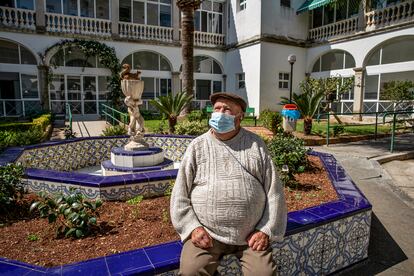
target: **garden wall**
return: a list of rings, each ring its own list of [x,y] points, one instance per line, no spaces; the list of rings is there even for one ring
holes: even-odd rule
[[[302,210],[289,213],[286,236],[283,241],[271,244],[274,260],[277,265],[280,275],[288,275],[301,274],[305,275],[328,274],[366,259],[368,252],[372,206],[332,155],[323,153],[311,153],[320,157],[337,192],[339,200]],[[121,275],[151,274],[175,275],[179,266],[179,259],[182,246],[181,242],[176,241],[117,254],[77,263],[47,269],[10,260],[0,258],[0,269],[10,275],[21,275],[31,272],[46,274]],[[85,178],[85,174],[78,177],[76,173],[64,172],[65,164],[61,163],[60,172],[31,168],[27,169],[27,184],[33,190],[61,191],[77,184],[83,183],[83,192],[90,198],[123,196],[124,193],[153,192],[162,192],[166,184],[175,179],[176,170],[132,175],[116,179],[112,176],[108,177],[91,176]],[[65,156],[65,150],[71,150],[72,164],[78,162],[85,165],[96,164],[98,158],[89,157],[95,151],[101,151],[101,160],[107,159],[110,146],[121,145],[126,142],[126,138],[90,138],[46,144],[24,148],[12,148],[0,155],[0,165],[16,160],[21,163],[36,166],[35,159],[47,168],[55,163],[40,160],[36,155],[37,149],[44,156],[56,160],[54,156]],[[165,148],[170,159],[179,161],[191,138],[184,137],[148,136],[148,141]],[[218,270],[221,275],[241,275],[239,260],[231,255],[223,257]],[[69,178],[73,183],[65,184],[58,181],[68,181]],[[130,184],[136,181],[142,181],[133,185],[128,191]],[[53,150],[46,149],[51,146]]]

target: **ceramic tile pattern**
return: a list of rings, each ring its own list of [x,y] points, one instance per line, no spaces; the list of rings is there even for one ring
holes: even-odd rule
[[[273,257],[280,275],[303,275],[328,274],[367,258],[371,218],[371,205],[331,154],[311,153],[320,156],[338,193],[340,200],[296,212],[289,213],[286,237],[282,241],[272,243]],[[91,275],[178,275],[179,258],[182,246],[180,242],[172,242],[86,261],[48,269],[0,258],[0,270],[6,275],[46,274],[51,275],[73,275],[81,273]],[[91,198],[101,197],[109,199],[114,198],[123,198],[140,194],[156,194],[163,193],[175,179],[177,170],[171,170],[121,176],[101,177],[67,176],[68,172],[55,173],[55,179],[50,179],[50,171],[29,169],[27,174],[31,177],[26,183],[34,190],[63,191],[73,186],[79,188],[80,178],[84,178],[86,184],[80,189]],[[111,147],[121,145],[126,142],[126,138],[112,138],[107,141],[103,138],[74,141],[69,145],[52,143],[53,151],[49,151],[46,147],[28,147],[25,151],[21,148],[8,149],[4,156],[0,154],[0,165],[17,160],[26,165],[38,164],[44,168],[59,167],[62,172],[70,167],[83,166],[108,158]],[[187,137],[178,137],[153,136],[146,139],[153,145],[162,147],[170,159],[176,161],[180,159],[191,139]],[[45,157],[55,161],[68,155],[63,151],[77,152],[77,150],[92,151],[89,146],[100,152],[99,157],[82,159],[77,156],[70,162],[70,166],[60,163],[53,165],[51,160],[42,161],[35,151]],[[235,256],[227,255],[221,261],[218,269],[219,275],[241,275],[240,263]],[[68,178],[72,183],[64,183]]]

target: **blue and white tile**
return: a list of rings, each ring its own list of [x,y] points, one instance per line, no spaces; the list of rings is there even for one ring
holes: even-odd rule
[[[218,274],[224,276],[238,276],[242,275],[242,272],[240,262],[236,256],[234,255],[225,255],[220,261],[220,263],[217,269]]]
[[[279,275],[298,275],[302,268],[304,260],[302,253],[303,241],[303,235],[297,234],[292,235],[285,237],[281,242],[272,242],[271,246],[273,250],[272,255]]]

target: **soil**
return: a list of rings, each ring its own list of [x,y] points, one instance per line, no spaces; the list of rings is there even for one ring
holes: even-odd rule
[[[99,208],[98,227],[91,236],[77,240],[70,238],[56,238],[53,226],[48,224],[47,219],[38,218],[35,214],[31,214],[27,211],[30,204],[37,196],[33,194],[28,194],[19,202],[19,206],[6,216],[0,217],[0,222],[4,223],[0,229],[0,256],[33,264],[48,267],[66,264],[104,256],[179,239],[170,222],[169,215],[169,197],[146,199],[136,205],[131,205],[125,202],[106,202]],[[337,199],[337,195],[319,158],[314,156],[308,156],[312,167],[309,171],[296,175],[296,179],[299,183],[295,189],[285,188],[285,193],[289,212],[317,205]]]

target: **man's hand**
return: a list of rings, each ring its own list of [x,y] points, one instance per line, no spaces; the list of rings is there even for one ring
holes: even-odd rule
[[[246,240],[248,244],[248,246],[254,250],[255,251],[262,251],[266,250],[269,245],[269,238],[267,234],[266,234],[262,232],[258,231],[250,234]]]
[[[212,239],[210,236],[204,228],[200,226],[200,227],[195,228],[192,232],[191,236],[191,240],[195,246],[204,249],[210,248],[214,245],[212,243]]]

